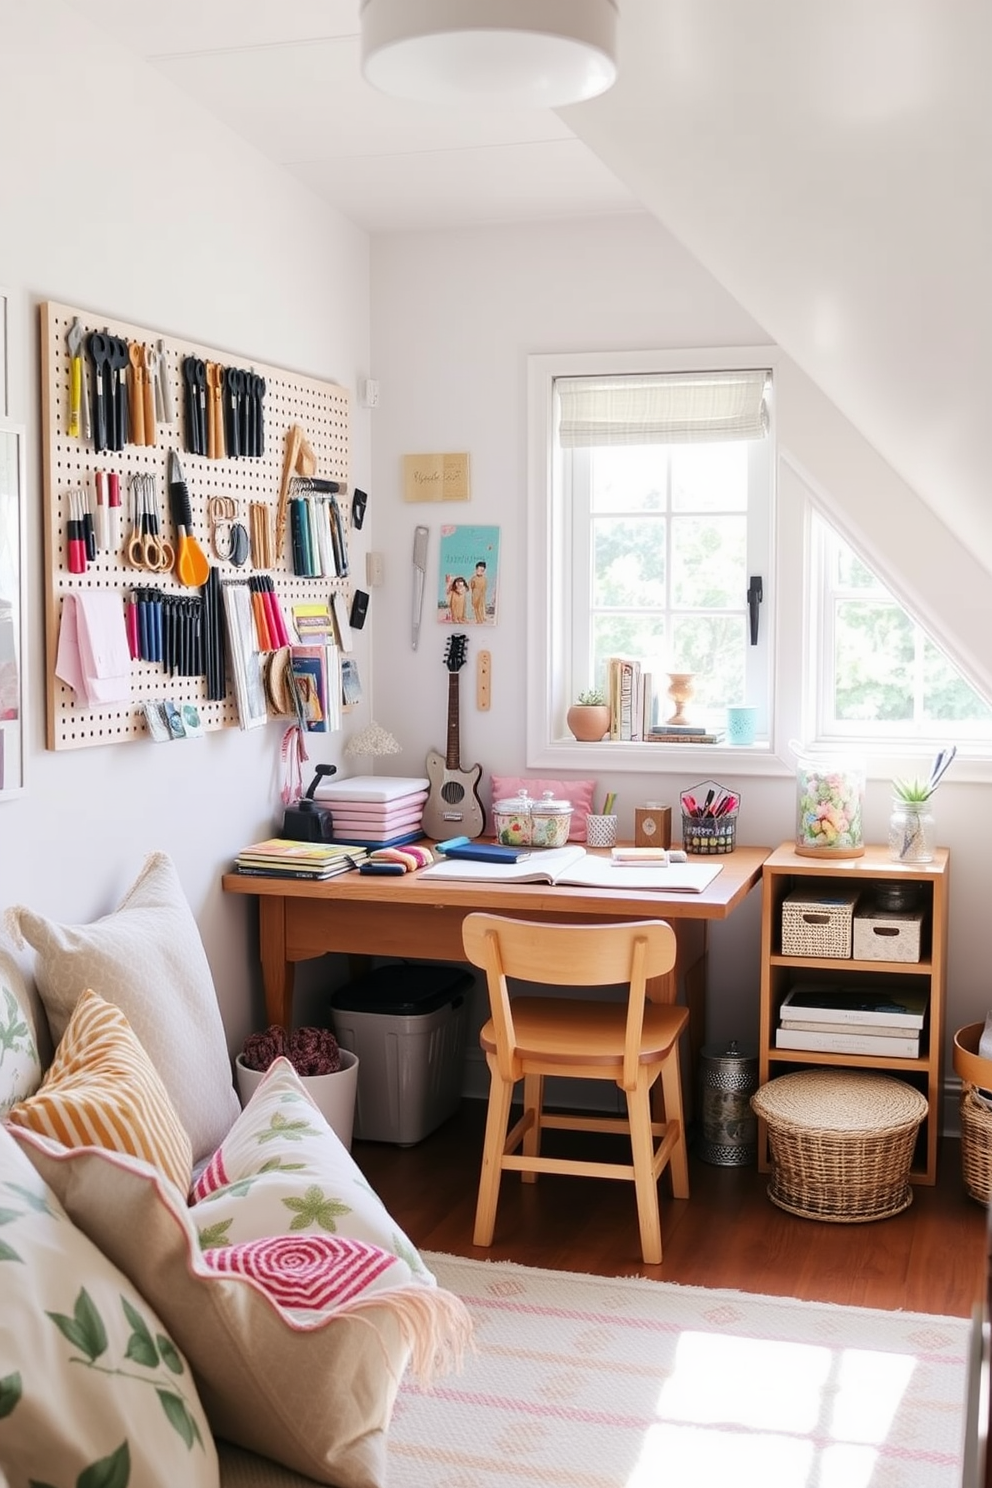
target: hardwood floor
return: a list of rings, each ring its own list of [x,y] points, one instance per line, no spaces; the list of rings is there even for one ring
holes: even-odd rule
[[[633,1185],[627,1183],[546,1175],[531,1186],[512,1174],[503,1175],[494,1244],[489,1250],[473,1246],[472,1235],[485,1107],[482,1101],[466,1100],[452,1119],[412,1148],[355,1141],[353,1156],[398,1223],[421,1249],[604,1275],[642,1275],[674,1283],[735,1289],[853,1305],[968,1317],[985,1286],[985,1210],[966,1194],[962,1177],[958,1140],[944,1138],[936,1186],[914,1185],[914,1203],[900,1216],[869,1224],[830,1224],[796,1218],[778,1209],[766,1198],[767,1177],[754,1167],[717,1168],[690,1155],[691,1197],[686,1201],[671,1200],[666,1178],[662,1177],[664,1259],[660,1266],[644,1266],[640,1260]],[[549,1133],[548,1143],[576,1141],[574,1134]]]

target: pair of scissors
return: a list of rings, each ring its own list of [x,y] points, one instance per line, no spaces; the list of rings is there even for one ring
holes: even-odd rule
[[[135,474],[130,479],[132,499],[132,534],[126,549],[127,557],[132,566],[152,572],[165,572],[173,567],[174,553],[171,545],[160,536],[157,502],[155,498],[155,479],[153,475]]]

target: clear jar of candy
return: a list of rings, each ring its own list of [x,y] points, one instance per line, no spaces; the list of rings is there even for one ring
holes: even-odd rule
[[[829,755],[818,756],[794,747],[797,758],[797,799],[796,852],[802,855],[849,858],[865,854],[862,823],[866,768],[863,760],[847,756]]]

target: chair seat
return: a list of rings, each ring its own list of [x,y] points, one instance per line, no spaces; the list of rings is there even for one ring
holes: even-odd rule
[[[530,996],[515,998],[512,1003],[517,1052],[524,1061],[530,1058],[551,1064],[613,1065],[622,1063],[626,1030],[627,1004]],[[641,1042],[640,1063],[653,1063],[674,1044],[688,1020],[688,1010],[682,1006],[649,1003],[645,1006]],[[480,1044],[486,1053],[497,1051],[495,1028],[490,1018],[480,1031]]]

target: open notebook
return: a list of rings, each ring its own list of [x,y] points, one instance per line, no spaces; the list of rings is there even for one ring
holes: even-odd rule
[[[711,862],[667,864],[641,863],[617,865],[609,858],[590,854],[580,846],[539,850],[515,863],[495,863],[476,860],[444,859],[420,871],[419,878],[520,883],[534,882],[556,885],[643,891],[655,890],[661,893],[696,893],[704,891],[720,872],[721,864]]]

